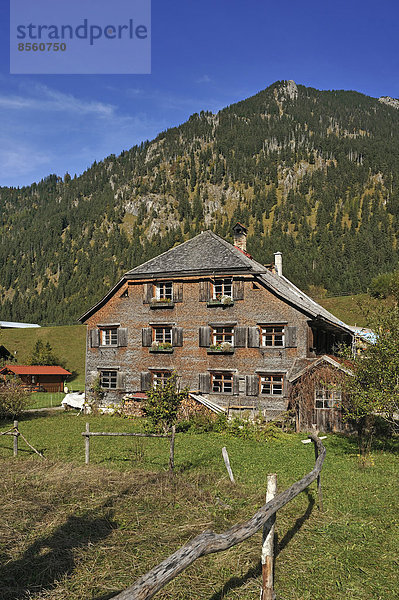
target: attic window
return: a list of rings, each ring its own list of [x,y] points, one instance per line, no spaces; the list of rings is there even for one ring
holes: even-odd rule
[[[160,282],[155,284],[155,296],[156,300],[161,300],[172,301],[173,297],[173,283],[171,282]]]
[[[129,293],[127,288],[121,295],[120,297],[122,298],[126,298],[129,297]]]
[[[222,278],[218,279],[215,279],[213,283],[213,299],[217,299],[220,300],[223,296],[227,296],[232,298],[232,278]]]
[[[108,328],[101,328],[100,331],[100,345],[103,346],[117,346],[118,344],[118,331],[117,327],[110,327]]]

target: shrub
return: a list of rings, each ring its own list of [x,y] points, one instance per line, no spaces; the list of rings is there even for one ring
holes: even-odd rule
[[[21,415],[21,414],[27,407],[30,400],[30,393],[24,389],[19,378],[14,376],[7,376],[5,380],[0,385],[0,418],[15,418]]]

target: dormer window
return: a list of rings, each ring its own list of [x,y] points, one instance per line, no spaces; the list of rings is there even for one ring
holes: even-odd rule
[[[232,298],[232,278],[222,278],[218,279],[215,279],[213,283],[213,300],[221,300],[223,296],[227,296]]]
[[[163,300],[171,302],[173,299],[173,283],[171,282],[159,282],[155,284],[155,296],[156,300],[160,300],[161,301]]]

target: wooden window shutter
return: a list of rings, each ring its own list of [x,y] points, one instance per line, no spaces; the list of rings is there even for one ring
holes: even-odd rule
[[[173,283],[173,301],[177,303],[178,302],[182,302],[183,300],[183,283],[181,282],[175,282],[177,283]]]
[[[289,383],[287,378],[284,374],[283,377],[283,393],[284,397],[287,397],[288,395],[289,387]]]
[[[202,347],[209,347],[210,345],[211,330],[209,326],[201,326],[199,329],[199,346]]]
[[[92,348],[97,347],[99,347],[100,341],[100,333],[99,329],[92,329],[90,332],[90,344]]]
[[[117,375],[117,389],[125,389],[126,387],[126,374],[123,372],[118,372]]]
[[[248,330],[248,347],[252,348],[259,347],[260,345],[260,332],[258,327],[249,327]]]
[[[233,299],[236,300],[243,300],[244,298],[244,281],[241,279],[235,280],[234,278],[233,283]]]
[[[148,304],[150,303],[153,296],[153,284],[151,283],[144,283],[143,286],[143,303]]]
[[[297,327],[285,327],[285,347],[289,348],[293,347],[297,347]]]
[[[172,330],[172,345],[176,347],[182,347],[183,345],[183,328],[181,327],[173,327]]]
[[[233,377],[233,395],[239,395],[239,376],[236,374],[234,374]]]
[[[251,396],[257,396],[258,394],[259,389],[258,385],[259,379],[257,375],[250,375],[246,376],[246,395]]]
[[[247,327],[242,327],[238,326],[234,328],[234,347],[246,347],[247,335]]]
[[[127,328],[118,328],[118,346],[121,347],[126,347],[128,344],[128,334],[127,336],[128,331]]]
[[[199,282],[199,301],[202,302],[209,302],[211,298],[211,295],[210,282],[205,280],[203,280]]]
[[[199,388],[200,392],[207,393],[209,393],[211,388],[211,378],[210,373],[206,373],[204,374],[199,374]]]
[[[150,327],[148,328],[143,328],[142,331],[142,346],[145,347],[150,347],[152,343],[152,328]]]
[[[150,372],[141,372],[141,391],[148,391],[152,386],[152,376]]]

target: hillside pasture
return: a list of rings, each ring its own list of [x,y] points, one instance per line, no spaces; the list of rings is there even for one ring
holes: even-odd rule
[[[219,532],[250,517],[264,502],[267,473],[277,472],[279,490],[285,489],[314,466],[313,446],[300,444],[303,436],[283,434],[261,443],[220,433],[178,434],[176,440],[176,475],[172,477],[167,473],[169,445],[166,439],[96,438],[91,445],[91,465],[85,466],[83,432],[87,420],[91,431],[133,431],[142,428],[142,422],[112,417],[77,417],[75,412],[32,417],[20,422],[20,429],[30,442],[46,455],[46,461],[35,455],[21,442],[19,458],[12,459],[12,439],[8,436],[0,437],[0,458],[2,513],[0,532],[2,551],[0,574],[3,600],[82,600],[107,600],[201,531],[211,529]],[[374,447],[371,467],[361,469],[356,452],[356,440],[328,434],[326,441],[327,455],[322,475],[324,512],[318,512],[315,484],[279,512],[277,518],[276,592],[278,597],[299,600],[391,600],[399,588],[398,549],[399,543],[397,441],[381,442]],[[226,552],[202,558],[166,586],[156,597],[165,600],[248,600],[259,597],[261,533]],[[227,446],[237,485],[230,483],[221,455],[222,446]]]

